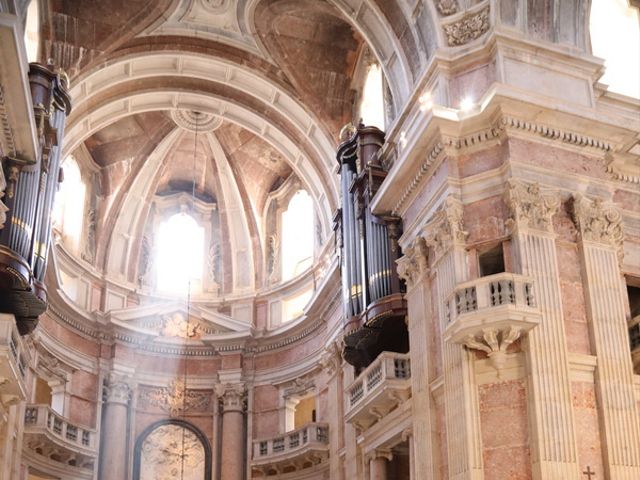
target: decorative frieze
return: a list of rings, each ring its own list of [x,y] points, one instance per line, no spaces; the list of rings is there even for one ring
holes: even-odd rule
[[[464,246],[468,233],[464,230],[463,215],[463,208],[462,203],[452,197],[448,197],[444,202],[442,206],[434,215],[429,223],[425,226],[423,231],[426,243],[429,247],[433,248],[438,258],[449,249],[455,246]]]
[[[558,195],[543,191],[537,183],[531,183],[511,178],[508,182],[507,188],[505,194],[505,201],[511,213],[511,218],[506,222],[507,226],[513,230],[518,229],[530,229],[553,233],[552,217],[559,208],[560,202]]]
[[[572,210],[573,218],[579,233],[583,241],[591,242],[611,246],[621,251],[624,236],[622,228],[622,215],[613,205],[605,204],[602,199],[598,198],[591,200],[579,193],[573,195]]]
[[[466,44],[478,38],[486,32],[487,32],[490,26],[489,13],[489,8],[488,6],[479,11],[466,15],[459,20],[443,26],[444,32],[449,46],[458,46]]]
[[[211,392],[188,389],[183,380],[178,379],[170,382],[167,387],[158,387],[141,389],[138,396],[138,407],[142,410],[152,406],[162,409],[174,417],[180,416],[187,412],[192,413],[205,413],[209,412],[211,403]]]

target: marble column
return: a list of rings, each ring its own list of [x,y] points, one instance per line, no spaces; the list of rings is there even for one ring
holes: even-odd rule
[[[474,366],[475,354],[465,350],[463,345],[443,341],[443,353],[445,420],[447,435],[447,448],[449,480],[479,480],[483,478],[482,450],[481,445],[479,408]],[[455,198],[448,197],[441,208],[424,228],[425,240],[434,253],[434,261],[432,267],[435,273],[439,319],[442,332],[446,328],[448,320],[444,302],[456,285],[468,280],[467,261],[465,242],[467,234],[463,227],[463,207]]]
[[[633,367],[628,344],[628,334],[624,299],[626,294],[619,263],[622,255],[623,232],[621,215],[612,205],[608,205],[598,199],[590,200],[577,193],[573,200],[573,214],[579,235],[579,243],[583,265],[583,281],[585,286],[587,313],[591,331],[592,343],[597,360],[596,386],[606,472],[606,478],[629,480],[640,478],[640,415],[635,401]]]
[[[107,392],[104,419],[102,426],[103,435],[101,447],[100,480],[123,480],[127,479],[128,437],[128,409],[132,394],[132,388],[125,380],[113,377],[106,388]]]
[[[369,457],[369,469],[370,473],[369,478],[371,480],[387,480],[388,476],[387,474],[388,464],[392,459],[392,453],[387,450],[375,450]]]
[[[221,480],[242,480],[244,476],[245,465],[244,464],[245,453],[244,434],[244,413],[245,385],[241,383],[236,384],[217,384],[215,390],[216,395],[220,399],[222,406],[222,437],[221,446],[222,450],[221,473]]]
[[[521,274],[531,277],[534,281],[533,290],[535,300],[542,313],[541,323],[524,338],[523,345],[527,361],[527,371],[529,388],[528,409],[530,418],[533,479],[538,480],[565,480],[571,478],[580,478],[570,383],[566,336],[564,324],[556,246],[552,218],[559,206],[558,193],[544,191],[536,184],[510,179],[504,199],[512,216],[507,223],[512,232],[515,265]]]
[[[412,471],[422,472],[425,480],[437,478],[434,448],[438,443],[434,441],[433,414],[430,381],[430,362],[432,354],[428,348],[430,336],[429,324],[433,316],[433,310],[430,300],[430,284],[428,276],[427,257],[427,247],[423,238],[418,237],[408,246],[403,249],[405,255],[397,261],[399,276],[404,279],[407,287],[406,297],[408,310],[407,317],[407,325],[409,334],[412,376],[412,426],[415,436],[411,436]]]
[[[333,480],[344,480],[344,469],[340,451],[344,445],[344,399],[342,365],[341,347],[337,341],[326,347],[325,352],[321,359],[321,363],[327,376],[328,398],[328,408],[327,417],[329,425],[329,478]]]

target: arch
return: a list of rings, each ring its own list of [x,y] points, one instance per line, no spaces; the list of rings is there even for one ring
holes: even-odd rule
[[[140,480],[141,468],[141,458],[142,448],[145,441],[157,428],[167,425],[174,425],[185,429],[194,434],[201,443],[204,449],[205,461],[205,465],[204,480],[212,480],[212,451],[210,443],[206,436],[196,427],[191,423],[181,419],[165,419],[153,423],[143,430],[136,440],[134,450],[133,480]]]
[[[297,276],[309,267],[313,257],[313,234],[314,230],[313,226],[314,218],[311,198],[305,190],[300,189],[293,194],[282,214],[282,280],[286,281]]]
[[[86,186],[82,178],[82,174],[78,163],[72,155],[68,155],[61,164],[63,175],[63,180],[55,197],[52,215],[52,222],[58,229],[62,237],[63,241],[73,253],[78,253],[83,227],[83,217],[85,208]]]

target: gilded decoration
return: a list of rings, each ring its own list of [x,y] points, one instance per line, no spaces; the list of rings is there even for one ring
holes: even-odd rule
[[[177,417],[187,412],[192,413],[205,413],[210,410],[211,400],[211,393],[207,391],[203,391],[187,389],[183,380],[178,379],[169,383],[168,387],[161,387],[141,389],[138,399],[138,407],[142,409],[153,407],[159,408],[167,413],[172,417]]]
[[[442,206],[433,216],[431,220],[424,228],[425,244],[434,249],[436,256],[440,257],[445,251],[454,246],[464,246],[468,233],[464,230],[463,213],[463,206],[459,201],[449,196]]]
[[[205,472],[205,450],[201,442],[193,432],[179,425],[166,424],[157,428],[150,433],[143,443],[141,450],[140,467],[140,480],[172,480],[179,478],[186,480],[203,480]]]
[[[621,250],[624,237],[622,226],[622,217],[620,212],[612,205],[605,204],[602,199],[598,198],[591,200],[576,192],[573,197],[572,211],[574,221],[582,239],[585,241],[609,245],[613,247]]]
[[[509,179],[505,195],[505,201],[511,213],[511,217],[506,223],[509,228],[528,228],[553,233],[553,228],[552,218],[560,206],[560,201],[558,195],[543,191],[537,183],[530,183],[514,179]]]
[[[478,12],[467,15],[461,19],[453,23],[443,26],[448,45],[451,46],[458,46],[463,45],[478,38],[483,34],[488,31],[490,25],[489,16],[489,8],[488,6]]]

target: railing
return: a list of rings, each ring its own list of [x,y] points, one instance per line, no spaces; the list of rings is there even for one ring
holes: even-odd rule
[[[533,285],[530,278],[510,273],[502,273],[484,277],[457,286],[447,302],[448,322],[452,323],[456,318],[465,314],[489,308],[507,305],[512,305],[523,307],[535,308],[535,299],[533,293]]]
[[[22,341],[17,329],[13,315],[5,314],[0,314],[0,357],[4,356],[8,358],[8,362],[4,365],[14,370],[15,374],[0,371],[0,376],[9,377],[15,377],[16,380],[24,382],[27,374],[28,354],[22,343]]]
[[[410,358],[409,354],[403,354],[392,352],[382,352],[375,361],[366,368],[351,385],[348,389],[350,409],[354,407],[380,385],[389,380],[402,380],[411,378]]]
[[[313,445],[328,445],[329,439],[329,428],[327,424],[321,423],[310,423],[298,429],[269,439],[254,440],[253,445],[253,451],[254,461],[266,460],[275,455],[293,455],[299,451],[305,450],[305,447]]]
[[[96,433],[94,430],[81,426],[72,423],[52,410],[48,405],[27,405],[25,412],[25,428],[29,429],[33,428],[40,429],[45,433],[52,435],[56,439],[61,440],[65,445],[75,451],[81,449],[83,453],[95,453],[96,447]]]

